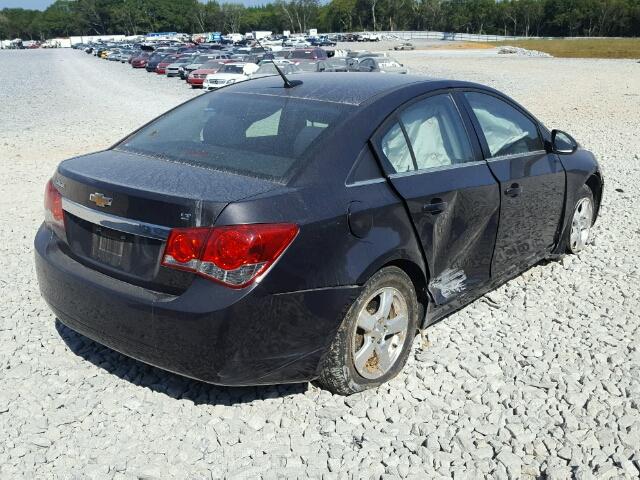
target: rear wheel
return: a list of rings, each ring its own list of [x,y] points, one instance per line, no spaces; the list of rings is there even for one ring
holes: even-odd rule
[[[591,238],[591,231],[593,223],[594,207],[594,203],[593,194],[591,190],[587,185],[583,185],[580,192],[574,208],[569,236],[567,243],[567,250],[571,253],[577,253],[584,249]]]
[[[398,267],[386,267],[375,274],[367,283],[363,291],[350,309],[337,333],[323,364],[318,383],[325,388],[335,393],[347,395],[375,387],[393,378],[401,371],[407,360],[418,326],[419,307],[413,285],[409,277]]]

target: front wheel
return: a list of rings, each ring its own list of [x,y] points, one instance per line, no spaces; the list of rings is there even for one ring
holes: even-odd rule
[[[418,327],[419,306],[413,284],[405,272],[396,267],[386,267],[375,274],[368,282],[360,295],[349,310],[340,327],[324,361],[318,383],[323,387],[337,394],[348,395],[378,386],[396,376],[405,365]]]
[[[574,254],[579,252],[585,248],[591,238],[591,233],[594,217],[594,203],[593,194],[591,190],[587,185],[583,185],[578,196],[573,213],[572,220],[567,248],[568,252]]]

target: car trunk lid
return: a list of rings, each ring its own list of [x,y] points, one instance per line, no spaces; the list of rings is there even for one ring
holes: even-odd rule
[[[94,154],[70,159],[61,163],[53,179],[54,184],[62,195],[65,214],[66,241],[69,254],[86,265],[122,280],[156,290],[177,294],[187,288],[193,279],[193,274],[167,269],[159,264],[169,230],[175,227],[192,227],[213,225],[217,217],[229,203],[277,188],[279,184],[269,181],[117,150],[109,150]]]

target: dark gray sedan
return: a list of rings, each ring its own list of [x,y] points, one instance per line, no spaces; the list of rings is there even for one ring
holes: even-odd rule
[[[250,385],[315,380],[335,393],[349,394],[380,385],[399,373],[409,357],[415,334],[546,258],[582,250],[587,244],[602,200],[603,180],[596,158],[563,131],[549,130],[521,105],[496,90],[476,84],[402,75],[364,75],[357,73],[298,74],[286,82],[277,75],[231,84],[200,96],[159,117],[107,150],[62,161],[46,187],[45,219],[35,238],[37,276],[42,294],[61,322],[94,340],[147,363],[197,379],[224,385]]]

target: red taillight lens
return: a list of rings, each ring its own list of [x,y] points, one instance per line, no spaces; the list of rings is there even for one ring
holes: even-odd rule
[[[255,224],[207,228],[172,229],[166,245],[162,265],[168,267],[191,271],[234,288],[242,288],[252,283],[269,268],[294,239],[299,230],[298,225],[288,224]]]
[[[165,248],[163,263],[168,262],[171,266],[182,267],[189,269],[195,268],[200,259],[201,253],[206,240],[209,234],[209,229],[205,228],[192,228],[188,229],[172,229]]]
[[[56,189],[51,180],[49,180],[46,185],[45,190],[45,199],[44,203],[45,211],[45,223],[54,226],[64,228],[64,215],[62,207],[62,197],[58,190]]]

